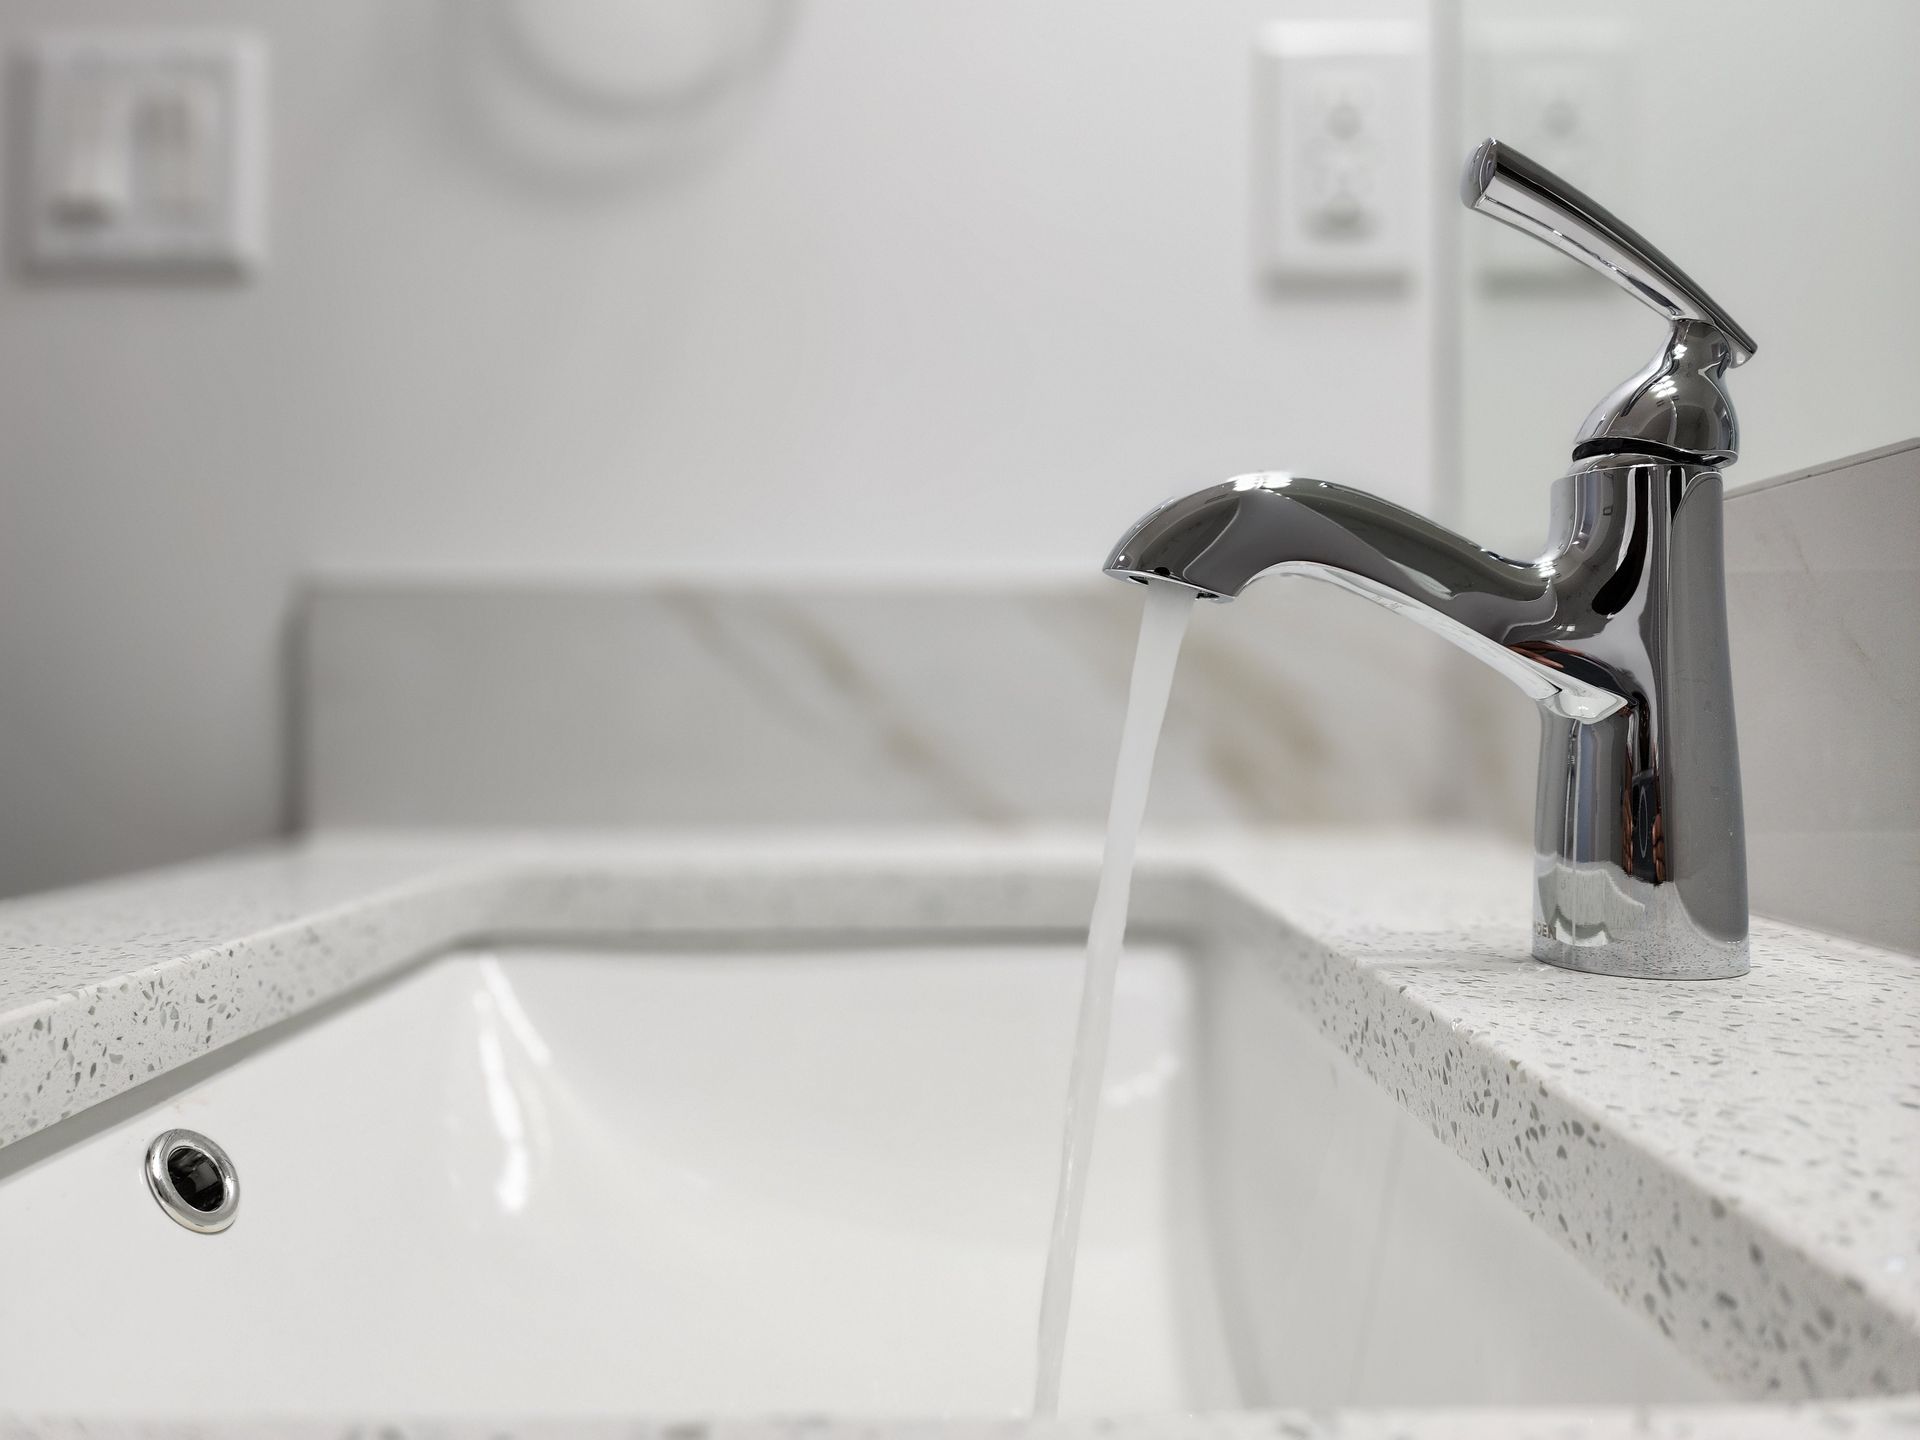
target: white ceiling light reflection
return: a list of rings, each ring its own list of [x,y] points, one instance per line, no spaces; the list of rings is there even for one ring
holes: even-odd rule
[[[471,996],[476,1015],[475,1039],[488,1110],[501,1150],[501,1160],[493,1191],[503,1213],[516,1214],[525,1210],[531,1197],[537,1137],[534,1132],[544,1135],[546,1128],[539,1085],[516,1083],[515,1071],[523,1066],[541,1070],[551,1063],[550,1051],[529,1020],[497,962],[487,960],[480,965],[484,985]]]

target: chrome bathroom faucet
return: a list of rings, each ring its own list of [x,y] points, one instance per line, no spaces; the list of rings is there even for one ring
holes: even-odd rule
[[[1754,341],[1680,269],[1630,227],[1543,167],[1490,138],[1470,158],[1461,183],[1464,204],[1540,239],[1613,280],[1670,322],[1655,359],[1605,398],[1578,431],[1569,472],[1553,482],[1549,547],[1537,560],[1506,559],[1399,505],[1349,487],[1280,473],[1249,474],[1168,502],[1136,522],[1106,560],[1107,574],[1144,582],[1158,577],[1224,602],[1264,573],[1304,574],[1345,588],[1428,626],[1518,684],[1542,711],[1536,807],[1532,955],[1560,967],[1630,978],[1725,979],[1748,971],[1745,843],[1728,650],[1722,546],[1722,467],[1736,459],[1739,433],[1723,376],[1755,353]]]

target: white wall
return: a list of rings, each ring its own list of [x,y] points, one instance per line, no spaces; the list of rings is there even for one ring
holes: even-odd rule
[[[0,20],[7,42],[44,24],[211,22],[262,30],[274,47],[272,259],[258,281],[236,288],[0,283],[0,892],[29,889],[268,836],[290,820],[283,796],[282,646],[296,577],[314,568],[874,569],[1091,567],[1131,515],[1173,489],[1268,465],[1324,473],[1425,505],[1427,344],[1421,286],[1395,294],[1273,295],[1255,285],[1248,261],[1248,42],[1259,19],[1303,4],[1172,0],[814,0],[757,116],[705,172],[615,196],[568,194],[505,163],[472,129],[451,1],[11,0]],[[1378,13],[1423,14],[1426,0],[1377,0]]]

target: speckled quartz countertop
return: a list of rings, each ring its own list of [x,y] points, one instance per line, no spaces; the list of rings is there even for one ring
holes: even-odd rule
[[[1702,985],[1627,982],[1549,969],[1525,958],[1527,856],[1467,834],[1372,831],[1163,836],[1144,847],[1134,925],[1263,945],[1324,1033],[1453,1149],[1732,1390],[1772,1404],[1651,1410],[1263,1413],[1035,1426],[1057,1434],[1440,1436],[1772,1435],[1819,1429],[1920,1434],[1920,960],[1757,920],[1750,977]],[[1089,906],[1098,841],[1089,835],[797,835],[734,841],[642,836],[329,835],[236,857],[0,905],[0,1146],[17,1141],[161,1073],[407,963],[471,938],[771,929],[1077,927]],[[511,1434],[673,1435],[872,1434],[872,1424],[526,1425]],[[267,1430],[19,1418],[0,1422],[0,1436],[347,1432],[355,1427],[317,1421]],[[1003,1435],[1029,1427],[1013,1422],[885,1426],[886,1434]],[[449,1423],[395,1429],[405,1435],[501,1435],[501,1426]]]

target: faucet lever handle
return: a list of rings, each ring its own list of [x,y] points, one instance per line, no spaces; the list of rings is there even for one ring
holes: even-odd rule
[[[1652,454],[1695,464],[1730,464],[1738,455],[1738,421],[1724,385],[1725,371],[1751,358],[1757,348],[1751,336],[1684,272],[1639,233],[1557,175],[1507,145],[1490,138],[1477,147],[1464,170],[1461,191],[1464,205],[1532,236],[1602,274],[1669,321],[1669,336],[1654,360],[1603,398],[1577,433],[1572,453],[1575,460],[1625,453]]]
[[[1463,204],[1539,239],[1602,274],[1669,321],[1696,321],[1710,326],[1730,343],[1732,366],[1745,362],[1758,348],[1749,334],[1680,268],[1638,232],[1568,182],[1510,146],[1490,137],[1477,147],[1464,169],[1461,191]]]

